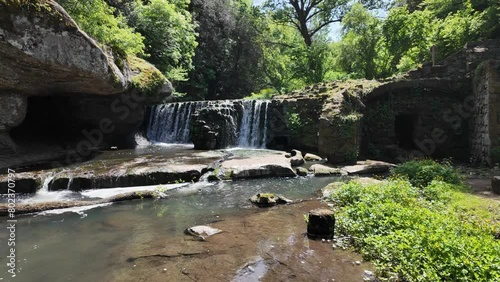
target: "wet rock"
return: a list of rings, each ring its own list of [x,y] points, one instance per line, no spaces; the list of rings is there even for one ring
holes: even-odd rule
[[[323,176],[340,175],[344,175],[347,173],[346,172],[339,168],[337,168],[322,164],[315,164],[311,166],[309,170],[313,172],[314,174],[314,176]]]
[[[492,188],[492,192],[496,194],[500,194],[500,176],[494,176],[493,178],[492,176],[491,184]]]
[[[308,174],[308,170],[306,168],[302,167],[297,167],[296,170],[297,175],[302,176],[307,176]]]
[[[324,160],[320,157],[320,156],[309,153],[305,153],[307,154],[304,157],[305,161],[310,162],[316,162]]]
[[[260,207],[268,207],[273,206],[279,204],[287,204],[292,203],[292,201],[279,195],[276,195],[272,193],[260,193],[253,196],[249,199],[252,203]]]
[[[335,219],[333,211],[326,209],[317,209],[309,212],[308,216],[307,233],[310,238],[317,239],[333,239],[334,233],[335,223]]]
[[[9,187],[9,179],[11,183],[14,183],[14,188],[12,184],[11,184],[11,188],[17,193],[35,193],[42,185],[41,180],[39,176],[33,173],[27,172],[22,173],[13,173],[14,178],[10,178],[6,175],[0,175],[0,194],[7,194]]]
[[[304,164],[305,162],[304,157],[303,159],[301,155],[296,155],[294,156],[290,158],[289,158],[291,166],[300,166]]]
[[[395,167],[395,165],[387,162],[370,160],[365,160],[367,161],[359,161],[355,164],[357,165],[347,166],[343,167],[343,170],[347,171],[350,174],[367,174],[380,173],[384,173],[389,172],[390,168]]]
[[[209,226],[201,225],[200,226],[196,226],[192,227],[186,229],[185,232],[187,235],[191,235],[199,238],[203,240],[204,240],[209,237],[222,232],[223,231]]]
[[[234,128],[237,128],[239,112],[232,104],[209,104],[208,106],[199,110],[193,115],[192,122],[192,130],[191,134],[195,149],[202,149],[209,150],[225,148],[236,144],[238,136]]]
[[[201,172],[205,166],[201,165],[178,165],[168,164],[158,167],[152,164],[150,165],[145,164],[127,169],[123,168],[114,170],[94,172],[96,171],[86,171],[68,172],[55,176],[49,186],[49,190],[53,191],[69,189],[75,191],[90,189],[112,188],[165,184],[177,182],[185,182],[196,181],[201,177]]]

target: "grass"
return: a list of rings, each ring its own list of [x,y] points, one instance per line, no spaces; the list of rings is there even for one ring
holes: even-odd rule
[[[332,194],[331,199],[336,205],[337,230],[352,238],[353,245],[361,252],[366,259],[372,260],[382,281],[500,281],[500,241],[494,238],[500,231],[500,203],[469,194],[457,171],[447,164],[439,164],[428,161],[421,161],[402,165],[403,168],[412,168],[412,173],[396,176],[379,184],[364,185],[355,181],[342,185]],[[428,170],[429,165],[437,170]],[[407,170],[395,169],[400,173]],[[431,177],[435,177],[430,182],[426,181]]]

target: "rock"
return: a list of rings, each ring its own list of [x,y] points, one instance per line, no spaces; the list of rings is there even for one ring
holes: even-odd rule
[[[290,152],[292,153],[290,153],[292,157],[295,157],[296,156],[300,158],[303,158],[303,155],[301,151],[295,149]]]
[[[289,159],[284,158],[282,154],[270,154],[268,155],[264,155],[252,157],[228,160],[223,162],[222,163],[218,173],[219,178],[228,180],[231,179],[258,178],[267,177],[291,177],[296,176],[295,171],[291,166]]]
[[[27,1],[9,1],[0,7],[0,90],[8,90],[28,94],[53,94],[54,92],[75,93],[112,94],[121,93],[128,89],[131,80],[126,69],[123,73],[114,62],[113,56],[104,52],[96,42],[80,29],[63,8],[54,1],[37,2]],[[34,5],[39,7],[33,7],[28,5]]]
[[[377,281],[376,279],[376,275],[371,271],[367,270],[365,270],[363,276],[363,281],[372,282]]]
[[[492,179],[491,184],[492,188],[492,192],[500,195],[500,176],[494,176]]]
[[[347,182],[338,181],[340,182],[334,182],[329,184],[323,188],[321,190],[322,194],[324,198],[329,198],[335,190],[339,188]],[[365,177],[355,178],[349,181],[355,181],[361,183],[362,185],[366,185],[373,184],[381,183],[382,181],[373,178]]]
[[[310,162],[318,162],[323,160],[320,156],[309,153],[305,153],[307,154],[304,156],[305,161]]]
[[[285,156],[287,158],[291,158],[292,157],[291,153],[286,153]]]
[[[292,203],[292,201],[279,195],[277,195],[270,193],[260,193],[253,196],[249,199],[252,203],[260,207],[268,207],[273,206],[279,204],[287,204]]]
[[[186,234],[198,237],[204,240],[209,237],[222,232],[223,231],[209,226],[199,225],[201,226],[196,226],[188,228],[185,231]]]
[[[27,110],[27,100],[25,96],[17,94],[0,94],[0,109],[2,109],[0,112],[0,154],[5,155],[14,153],[16,146],[14,142],[11,138],[9,134],[10,129],[17,126],[22,123],[25,117]]]
[[[296,174],[300,176],[307,176],[308,174],[308,170],[306,168],[302,167],[297,167],[296,170]]]
[[[291,166],[300,166],[304,164],[305,162],[304,158],[301,157],[301,155],[296,155],[289,158]]]
[[[307,233],[308,237],[315,239],[333,239],[335,226],[335,219],[333,211],[326,209],[317,209],[309,212],[308,216]]]
[[[236,131],[233,129],[237,128],[238,122],[237,118],[239,115],[236,108],[231,103],[216,103],[214,104],[210,104],[206,107],[199,110],[193,115],[192,122],[192,130],[191,134],[195,149],[202,149],[209,150],[226,148],[233,145],[236,145],[237,141]]]
[[[96,170],[91,170],[87,171],[83,170],[64,172],[55,176],[49,185],[49,190],[53,191],[69,189],[75,191],[94,189],[141,186],[196,181],[200,178],[202,170],[207,167],[204,165],[196,165],[174,164],[165,162],[149,163],[144,162],[139,164],[125,163],[112,169]]]
[[[328,198],[332,195],[334,191],[341,187],[341,186],[345,184],[345,182],[335,182],[328,184],[328,185],[321,189],[321,191],[323,198]]]
[[[333,167],[327,165],[321,164],[315,164],[311,166],[309,170],[313,172],[315,177],[322,176],[341,175],[347,174],[342,169]]]
[[[31,173],[15,173],[13,179],[10,181],[16,185],[12,189],[17,193],[35,193],[41,186],[41,182],[40,178],[35,175]],[[0,194],[8,194],[9,184],[9,179],[8,175],[0,175]],[[14,180],[14,182],[11,181]]]
[[[365,160],[367,161],[358,161],[356,165],[348,166],[343,167],[343,170],[347,171],[350,174],[367,174],[380,173],[384,173],[389,172],[390,168],[395,167],[395,165],[390,163],[379,161],[369,160]]]

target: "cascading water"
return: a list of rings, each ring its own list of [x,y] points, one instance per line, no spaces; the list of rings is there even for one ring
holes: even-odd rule
[[[192,117],[199,109],[209,106],[224,112],[226,114],[234,115],[231,120],[240,121],[239,125],[235,126],[234,131],[238,137],[236,146],[240,147],[255,148],[265,148],[267,139],[268,117],[268,112],[270,101],[262,100],[234,100],[232,101],[209,101],[187,102],[172,103],[153,106],[151,109],[151,113],[146,135],[149,141],[165,143],[177,143],[184,144],[191,143],[190,137],[190,133]],[[242,112],[236,111],[229,111],[227,107],[232,107],[233,103],[241,105]]]
[[[259,100],[247,100],[242,102],[243,108],[243,115],[239,129],[239,133],[238,147],[265,148],[267,136],[267,123],[268,109],[269,101]],[[264,115],[264,121],[262,122],[262,115]]]
[[[149,140],[154,142],[171,143],[189,143],[190,129],[191,118],[195,111],[203,106],[206,102],[182,102],[178,103],[175,103],[156,105],[152,107],[151,112],[150,119],[146,135]]]

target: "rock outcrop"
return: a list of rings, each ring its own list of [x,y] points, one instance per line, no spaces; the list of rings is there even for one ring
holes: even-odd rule
[[[77,25],[64,9],[54,1],[46,0],[24,1],[15,1],[7,0],[0,3],[0,91],[11,91],[31,95],[38,94],[69,93],[116,94],[124,92],[129,86],[131,80],[129,71],[125,66],[122,72],[114,62],[115,58],[104,51],[95,41],[79,29]]]
[[[241,105],[237,103],[215,103],[213,104],[209,104],[195,113],[192,119],[192,139],[195,149],[204,149],[208,150],[225,148],[236,145],[238,136],[235,129],[238,127],[238,121],[241,116]]]
[[[80,152],[82,146],[87,148],[83,155],[89,156],[88,151],[111,146],[130,147],[134,146],[133,136],[143,122],[146,104],[159,101],[172,93],[171,83],[152,65],[139,58],[114,54],[111,49],[101,45],[82,31],[64,9],[53,0],[16,1],[12,0],[0,1],[0,156],[2,160],[0,167],[25,164],[14,161],[14,155],[33,154],[32,149],[37,144],[51,145],[71,148]],[[97,144],[85,136],[84,131],[94,131],[99,130],[100,140]],[[20,146],[15,145],[28,143],[29,153]],[[19,158],[29,162],[29,158]]]

